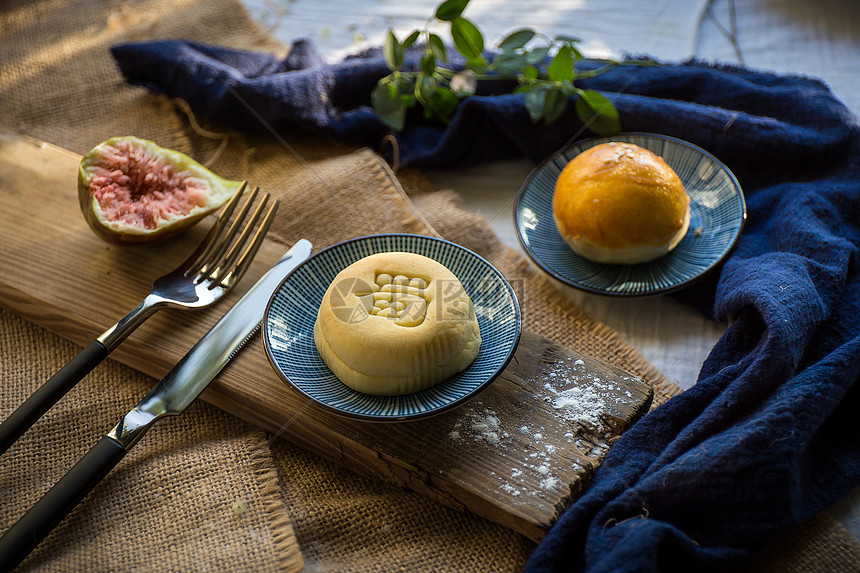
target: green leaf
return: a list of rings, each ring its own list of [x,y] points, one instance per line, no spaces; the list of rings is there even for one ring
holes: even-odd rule
[[[416,97],[417,97],[419,101],[426,105],[433,97],[436,91],[436,83],[432,77],[422,75],[417,85]]]
[[[418,74],[412,73],[400,74],[395,80],[394,80],[398,90],[401,95],[410,93],[413,91],[416,78]]]
[[[504,50],[521,48],[531,40],[535,36],[535,32],[531,29],[526,28],[514,31],[501,41],[497,48]]]
[[[403,62],[403,55],[402,48],[393,31],[389,29],[386,36],[383,48],[384,59],[388,68],[393,71],[399,70]]]
[[[435,13],[436,18],[442,21],[451,21],[459,17],[467,6],[470,0],[447,0],[438,6]]]
[[[525,93],[525,106],[533,123],[539,121],[543,114],[545,95],[546,97],[546,91],[541,88],[533,88]]]
[[[499,73],[506,74],[512,74],[521,70],[525,64],[525,55],[520,53],[506,51],[500,53],[494,57],[492,62],[493,66]]]
[[[532,90],[533,86],[529,84],[522,84],[515,88],[512,93],[514,94],[519,94],[528,92]]]
[[[583,90],[575,103],[575,110],[578,116],[589,129],[597,134],[609,134],[621,131],[620,118],[617,110],[607,98],[598,92],[591,90]]]
[[[414,30],[404,41],[402,44],[402,49],[406,49],[412,46],[417,40],[420,35],[420,30]]]
[[[371,95],[371,102],[374,110],[381,123],[395,130],[401,131],[405,125],[406,105],[400,96],[397,86],[386,77],[377,84]]]
[[[478,28],[470,21],[464,18],[458,17],[451,21],[451,33],[454,44],[458,51],[467,59],[476,59],[482,57],[484,46],[484,39],[482,34]]]
[[[543,62],[543,61],[547,56],[549,52],[550,48],[547,46],[539,46],[531,51],[526,53],[526,61],[528,64],[537,65]]]
[[[430,111],[434,117],[446,123],[448,123],[458,104],[459,100],[455,94],[449,89],[443,86],[438,86],[432,96],[428,99],[426,109]]]
[[[483,74],[487,68],[487,62],[482,56],[481,57],[469,59],[465,62],[464,67],[465,68],[479,74]]]
[[[430,33],[428,39],[428,45],[431,52],[438,61],[447,62],[447,51],[441,37],[436,34]]]
[[[547,73],[550,80],[558,82],[568,80],[572,80],[574,76],[573,65],[573,61],[570,48],[567,46],[562,46],[551,61],[547,69]]]
[[[436,59],[431,52],[431,54],[426,54],[422,56],[420,64],[420,68],[423,73],[428,76],[432,76],[436,70]]]
[[[572,36],[564,35],[558,35],[554,37],[555,42],[561,43],[568,44],[568,45],[578,43],[582,41],[580,38]]]
[[[562,88],[554,87],[547,91],[544,99],[543,112],[543,118],[547,124],[551,123],[558,119],[563,113],[567,104],[567,97]]]
[[[533,80],[537,79],[539,71],[534,66],[530,65],[526,65],[522,71],[523,75],[526,79]]]

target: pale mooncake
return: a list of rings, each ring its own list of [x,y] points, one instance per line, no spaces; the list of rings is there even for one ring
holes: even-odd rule
[[[426,389],[465,369],[477,356],[481,342],[479,327],[473,305],[459,280],[443,265],[425,256],[402,252],[388,252],[371,255],[350,265],[337,275],[324,295],[314,327],[314,340],[319,353],[325,363],[344,384],[359,392],[376,395],[402,395]]]

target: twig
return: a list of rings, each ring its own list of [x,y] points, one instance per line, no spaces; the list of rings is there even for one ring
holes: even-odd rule
[[[746,65],[737,37],[737,25],[735,5],[735,0],[728,0],[729,18],[729,28],[726,28],[724,24],[718,19],[714,11],[715,0],[709,0],[704,12],[713,22],[718,29],[730,42],[735,52],[738,62],[742,66]]]

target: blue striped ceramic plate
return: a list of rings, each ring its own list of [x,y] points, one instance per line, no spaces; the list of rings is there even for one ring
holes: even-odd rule
[[[743,193],[736,179],[726,166],[710,154],[691,144],[674,138],[644,133],[626,133],[603,138],[581,141],[566,147],[532,172],[521,187],[514,212],[516,232],[525,251],[542,269],[562,282],[588,292],[618,296],[638,296],[668,293],[688,285],[702,276],[725,258],[735,244],[745,223],[746,209]],[[628,142],[648,149],[660,156],[676,171],[691,198],[691,220],[688,233],[675,249],[662,258],[639,265],[611,265],[591,262],[572,251],[557,230],[552,213],[552,200],[556,179],[567,163],[583,150],[608,141]]]
[[[472,252],[451,242],[424,236],[398,234],[363,237],[335,245],[317,253],[290,274],[271,297],[263,322],[263,334],[267,354],[276,372],[293,388],[327,410],[353,418],[374,421],[401,421],[421,418],[440,413],[461,404],[478,393],[500,374],[513,355],[520,337],[521,319],[518,303],[511,285],[490,263]],[[350,264],[372,254],[391,251],[409,252],[423,255],[440,262],[456,275],[473,301],[482,339],[479,355],[467,369],[426,390],[407,395],[390,397],[373,396],[356,392],[339,381],[320,358],[314,342],[313,328],[324,293],[337,274]]]

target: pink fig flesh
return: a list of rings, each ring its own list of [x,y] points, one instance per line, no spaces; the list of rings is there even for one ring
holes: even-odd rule
[[[239,186],[239,182],[223,179],[182,153],[160,147],[152,142],[132,137],[119,137],[110,139],[91,150],[82,160],[79,171],[79,193],[82,210],[89,225],[101,237],[111,241],[142,242],[165,238],[186,229],[222,205]]]

